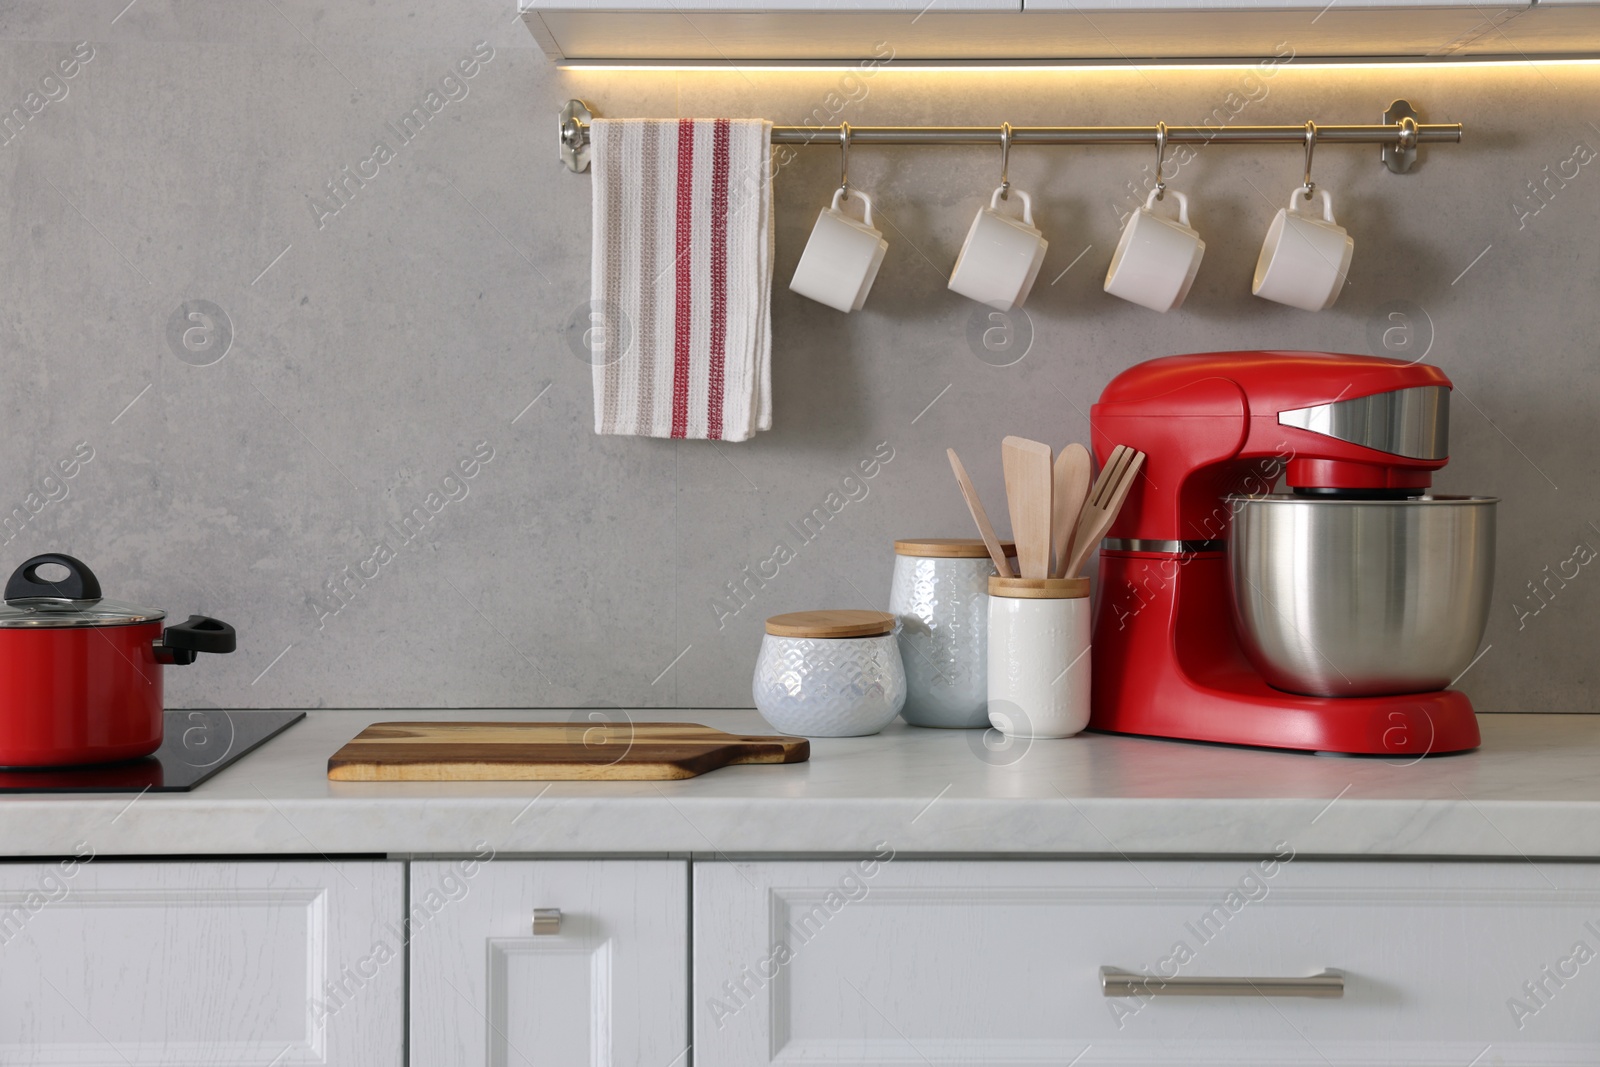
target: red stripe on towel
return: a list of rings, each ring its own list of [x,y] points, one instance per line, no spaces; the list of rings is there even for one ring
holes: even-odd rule
[[[676,199],[676,299],[672,424],[671,437],[682,438],[687,437],[687,427],[690,362],[692,263],[691,240],[694,139],[694,122],[685,118],[678,123],[678,165]]]
[[[712,190],[710,227],[711,243],[711,292],[710,353],[708,402],[708,439],[722,439],[725,374],[725,353],[727,310],[727,252],[730,149],[730,124],[728,119],[716,119],[713,133]]]

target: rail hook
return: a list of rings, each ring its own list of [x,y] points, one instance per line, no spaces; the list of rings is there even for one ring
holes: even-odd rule
[[[850,196],[848,182],[848,156],[852,135],[850,124],[846,122],[841,122],[839,131],[841,155],[841,179],[839,191],[841,200],[848,200]]]
[[[1000,129],[1001,163],[1002,168],[1000,190],[1000,196],[1002,200],[1009,200],[1008,160],[1013,128],[1009,122],[1003,122]]]
[[[1164,122],[1158,121],[1156,125],[1155,143],[1157,151],[1157,164],[1155,174],[1157,180],[1154,188],[1155,196],[1158,201],[1164,200],[1166,185],[1163,175],[1164,157],[1168,142],[1168,127]]]
[[[1399,149],[1403,151],[1409,151],[1415,149],[1418,143],[1418,124],[1415,118],[1410,115],[1400,117],[1398,124],[1400,128],[1397,140]]]
[[[1314,197],[1315,186],[1311,178],[1312,159],[1317,139],[1317,130],[1315,122],[1308,120],[1305,125],[1305,161],[1303,182],[1304,196],[1306,200],[1310,200]]]

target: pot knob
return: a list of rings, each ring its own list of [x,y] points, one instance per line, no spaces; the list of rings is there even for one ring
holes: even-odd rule
[[[101,587],[95,575],[87,565],[72,556],[58,553],[44,553],[26,560],[10,577],[5,587],[4,597],[7,602],[20,600],[39,599],[94,602],[102,598]],[[69,572],[65,577],[54,582],[43,579],[37,573],[40,566],[51,564],[61,566]]]

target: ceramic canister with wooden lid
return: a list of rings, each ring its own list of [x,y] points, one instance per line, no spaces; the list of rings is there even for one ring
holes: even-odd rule
[[[977,539],[919,538],[895,540],[895,561],[889,608],[900,622],[899,642],[907,680],[907,698],[901,717],[915,726],[948,728],[989,728],[987,680],[988,620],[987,583],[996,571],[983,542]],[[1009,542],[1001,544],[1007,555],[1015,555],[1015,546]]]
[[[1088,578],[1033,579],[993,577],[988,580],[988,711],[990,723],[1008,737],[1059,738],[1073,736],[1086,728],[1090,715],[1090,655],[1091,616]]]
[[[811,737],[859,736],[877,733],[900,713],[906,694],[906,679],[895,635],[896,617],[884,612],[860,610],[804,611],[769,617],[753,680],[754,704],[766,720],[782,732]]]

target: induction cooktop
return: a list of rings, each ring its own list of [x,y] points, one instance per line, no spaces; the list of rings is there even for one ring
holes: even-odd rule
[[[165,710],[162,747],[147,757],[115,763],[57,768],[0,769],[0,793],[55,792],[101,793],[126,792],[185,792],[193,789],[220,771],[305,717],[304,711],[228,711],[203,709]]]

